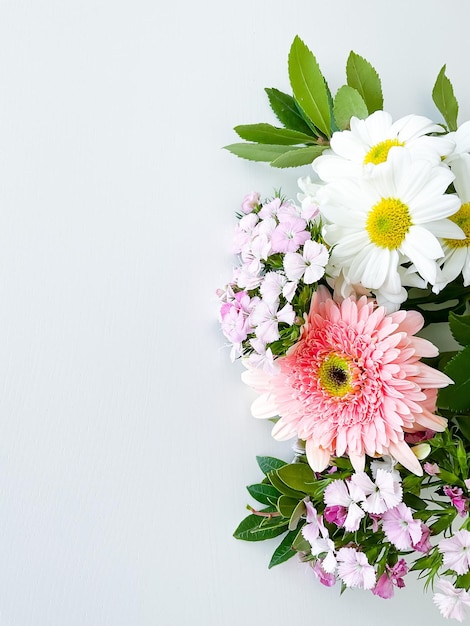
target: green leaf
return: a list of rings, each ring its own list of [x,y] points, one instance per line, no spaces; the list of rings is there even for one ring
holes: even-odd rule
[[[444,371],[455,383],[439,390],[437,405],[441,408],[457,412],[464,412],[470,410],[470,346],[467,346],[455,355],[448,363]]]
[[[458,588],[462,588],[468,590],[469,590],[470,586],[470,572],[465,573],[467,574],[460,575],[456,578],[455,585]]]
[[[342,130],[349,128],[350,120],[352,116],[354,116],[360,119],[365,119],[368,115],[368,110],[363,98],[356,89],[348,85],[343,85],[337,92],[334,101],[334,115],[339,129]]]
[[[290,50],[288,60],[288,69],[290,82],[295,99],[305,114],[326,137],[331,137],[330,120],[330,112],[325,81],[317,62],[313,54],[300,38],[296,35]]]
[[[304,493],[292,489],[283,482],[276,472],[280,470],[274,470],[268,474],[268,478],[273,486],[281,493],[294,499],[297,501],[302,499],[306,496]]]
[[[431,523],[430,529],[433,535],[437,535],[439,534],[448,528],[450,528],[454,519],[455,519],[457,511],[455,509],[455,513],[454,511],[447,512],[440,516],[438,520],[432,524]]]
[[[321,154],[327,146],[320,146],[316,145],[303,148],[294,148],[277,157],[271,162],[271,166],[280,168],[297,167],[311,164],[315,158]]]
[[[279,468],[287,464],[287,462],[281,460],[273,457],[267,456],[257,456],[256,459],[259,466],[262,472],[266,475],[271,471]]]
[[[294,549],[298,552],[303,552],[307,553],[311,552],[311,547],[310,543],[306,540],[304,538],[301,531],[303,529],[297,530],[297,534],[293,542],[293,549]]]
[[[285,495],[281,495],[277,501],[277,509],[282,516],[286,518],[290,519],[298,504],[299,504],[299,500]]]
[[[254,499],[263,504],[269,505],[275,503],[280,494],[272,485],[268,484],[261,483],[259,484],[254,484],[247,487],[247,489],[250,494]]]
[[[427,505],[422,499],[415,495],[411,493],[404,493],[403,497],[403,501],[404,501],[406,505],[416,510],[422,510],[426,509]]]
[[[293,542],[295,539],[298,531],[289,531],[286,535],[281,542],[274,552],[269,563],[268,568],[269,569],[286,561],[298,553],[292,547]]]
[[[463,436],[470,442],[470,415],[462,414],[464,415],[458,415],[454,418]]]
[[[285,520],[283,525],[270,528],[266,526],[265,517],[252,514],[243,519],[233,534],[233,536],[237,539],[248,541],[260,541],[273,538],[281,534],[287,530],[287,523]]]
[[[311,143],[316,139],[310,135],[294,130],[276,127],[266,123],[257,123],[259,124],[241,125],[237,126],[233,129],[241,138],[247,141],[265,144],[292,145]]]
[[[265,91],[267,93],[270,105],[277,118],[286,128],[304,133],[308,135],[312,135],[312,131],[302,116],[293,97],[274,88],[266,88]]]
[[[445,74],[446,64],[441,68],[432,91],[432,98],[436,106],[442,115],[450,131],[454,131],[457,130],[458,103],[455,97],[453,87],[451,82]]]
[[[383,110],[383,98],[380,78],[377,72],[374,68],[366,59],[351,51],[347,61],[346,70],[347,84],[351,87],[357,90],[365,103],[370,114],[378,110]]]
[[[306,509],[304,501],[299,501],[297,505],[293,511],[290,518],[288,527],[290,531],[297,529],[297,527],[302,517],[305,515]]]
[[[470,346],[470,315],[457,315],[451,311],[449,315],[449,326],[453,337],[460,345],[465,346]]]
[[[311,487],[315,485],[316,481],[315,474],[308,464],[304,463],[293,463],[285,466],[276,471],[278,476],[286,485],[297,491],[308,494]]]
[[[456,474],[445,469],[441,467],[440,466],[439,474],[438,476],[440,480],[451,485],[456,485],[461,483],[462,482]]]
[[[284,145],[274,145],[272,144],[268,145],[256,143],[235,143],[223,147],[227,150],[238,157],[254,161],[270,162],[290,149]]]

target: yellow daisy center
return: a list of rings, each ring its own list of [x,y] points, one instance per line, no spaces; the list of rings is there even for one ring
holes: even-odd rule
[[[373,146],[369,151],[364,158],[364,165],[370,163],[377,165],[386,161],[388,157],[389,152],[392,147],[397,146],[401,147],[405,145],[404,143],[395,138],[396,139],[387,139]]]
[[[380,247],[391,249],[397,249],[403,241],[412,224],[410,213],[407,205],[397,198],[383,198],[370,210],[366,223],[366,229],[369,235],[371,242]]]
[[[466,202],[468,203],[463,204],[457,213],[449,217],[449,219],[458,225],[463,231],[465,235],[465,239],[445,239],[445,241],[450,247],[455,248],[465,247],[470,246],[470,202]]]
[[[329,394],[338,397],[342,397],[354,389],[352,382],[352,376],[350,366],[350,362],[346,358],[335,353],[328,355],[318,369],[318,377],[322,388]]]

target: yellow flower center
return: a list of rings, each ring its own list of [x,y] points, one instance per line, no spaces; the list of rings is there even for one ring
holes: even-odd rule
[[[321,386],[328,394],[338,397],[342,397],[354,389],[352,382],[352,376],[350,366],[350,362],[346,358],[335,353],[330,353],[320,366],[318,370],[318,375]]]
[[[384,162],[387,160],[389,152],[392,147],[397,146],[401,147],[405,145],[404,143],[395,138],[396,139],[388,139],[381,142],[372,147],[369,151],[364,158],[364,165],[369,163],[376,164],[376,165]]]
[[[396,198],[383,198],[370,210],[366,223],[366,229],[369,235],[371,242],[380,247],[391,249],[397,249],[403,241],[412,223],[408,207],[400,200]]]
[[[466,202],[468,203],[463,204],[457,213],[449,217],[449,219],[458,225],[463,231],[465,235],[465,239],[445,239],[445,241],[450,247],[455,248],[465,247],[470,246],[470,202]]]

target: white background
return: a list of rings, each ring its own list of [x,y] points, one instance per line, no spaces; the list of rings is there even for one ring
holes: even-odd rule
[[[218,327],[215,289],[230,280],[232,262],[230,245],[235,213],[245,193],[255,189],[268,196],[276,186],[295,197],[298,171],[278,171],[233,157],[221,147],[237,140],[232,128],[238,123],[274,122],[263,88],[274,87],[288,91],[287,53],[297,33],[314,52],[334,92],[344,81],[344,65],[351,49],[370,60],[382,76],[386,108],[396,117],[415,112],[441,120],[430,98],[433,83],[444,62],[461,105],[460,122],[470,117],[468,78],[468,25],[470,13],[466,0],[320,1],[253,0],[192,2],[143,0],[0,0],[0,626],[233,626],[241,624],[369,625],[379,617],[382,626],[403,623],[447,624],[414,580],[390,602],[365,592],[323,588],[295,559],[268,572],[267,565],[276,543],[248,544],[234,540],[231,534],[246,512],[246,486],[260,478],[254,456],[265,453],[290,459],[290,445],[272,442],[269,425],[255,421],[248,412],[252,396],[239,380],[240,366],[232,363]]]

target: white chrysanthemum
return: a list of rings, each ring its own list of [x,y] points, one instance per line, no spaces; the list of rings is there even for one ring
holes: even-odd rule
[[[457,195],[445,193],[454,177],[449,168],[443,165],[435,166],[428,161],[414,161],[407,150],[394,150],[390,151],[387,162],[376,166],[370,176],[353,179],[344,179],[326,185],[323,191],[320,212],[327,222],[324,228],[324,240],[332,247],[330,259],[331,264],[342,268],[345,279],[352,284],[360,284],[376,293],[381,292],[389,302],[399,297],[402,289],[399,268],[406,263],[411,262],[419,275],[431,285],[436,284],[439,268],[437,262],[444,254],[438,238],[462,239],[465,235],[458,226],[448,218],[458,211],[461,203]]]
[[[454,142],[447,136],[427,136],[431,133],[444,133],[444,127],[435,124],[429,119],[423,116],[409,115],[393,122],[390,114],[383,111],[377,111],[362,121],[352,116],[349,130],[334,132],[330,142],[330,148],[314,161],[313,169],[323,181],[328,182],[344,177],[360,176],[366,168],[373,169],[373,167],[386,161],[392,147],[406,147],[415,159],[423,159],[437,164],[454,149]]]
[[[462,229],[466,237],[465,239],[455,239],[449,238],[442,241],[444,256],[442,267],[441,278],[433,290],[437,293],[450,282],[462,274],[464,286],[470,286],[470,156],[468,152],[457,153],[457,149],[470,150],[470,124],[463,124],[455,134],[458,138],[456,151],[449,161],[451,169],[455,176],[454,186],[462,204],[458,212],[450,218]]]

